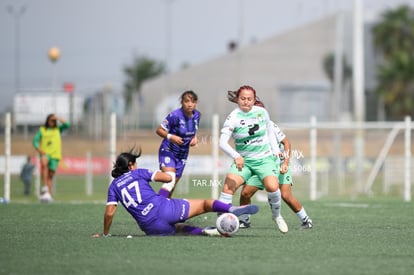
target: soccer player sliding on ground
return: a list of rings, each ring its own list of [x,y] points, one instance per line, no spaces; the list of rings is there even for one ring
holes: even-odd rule
[[[117,158],[112,171],[113,180],[108,189],[108,193],[103,226],[103,233],[94,234],[92,237],[106,237],[111,235],[109,234],[113,219],[119,202],[135,220],[140,228],[147,235],[172,235],[179,233],[190,235],[206,235],[211,236],[220,234],[216,228],[203,228],[182,224],[189,218],[209,212],[227,212],[232,213],[238,216],[245,214],[253,214],[257,213],[259,209],[257,205],[235,206],[231,206],[217,200],[209,199],[170,199],[157,194],[150,185],[150,182],[170,182],[172,178],[171,172],[151,171],[147,169],[137,168],[136,159],[141,155],[141,151],[136,152],[132,149],[128,152],[121,153]]]

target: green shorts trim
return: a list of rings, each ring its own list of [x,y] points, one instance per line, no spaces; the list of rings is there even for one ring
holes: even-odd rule
[[[234,162],[233,163],[228,174],[235,174],[241,176],[246,181],[255,175],[261,180],[268,176],[274,176],[278,177],[280,173],[279,168],[277,164],[276,157],[271,156],[261,159],[245,159],[244,168],[240,171],[238,170]]]
[[[51,158],[50,155],[46,155],[46,156],[48,160],[48,168],[53,171],[56,171],[58,167],[59,161],[60,161],[59,159]]]
[[[51,158],[50,157],[48,166],[50,170],[55,171],[57,170],[58,166],[60,160]]]
[[[262,182],[259,178],[258,176],[254,175],[253,176],[249,178],[246,182],[246,185],[253,186],[259,189],[260,190],[264,190],[264,186]],[[286,173],[282,174],[281,172],[278,177],[279,183],[280,184],[293,184],[290,167]]]

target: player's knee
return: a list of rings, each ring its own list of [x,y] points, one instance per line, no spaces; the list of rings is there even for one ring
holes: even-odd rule
[[[243,179],[236,175],[231,174],[227,175],[225,180],[224,187],[226,189],[234,192],[242,183],[243,185]]]
[[[241,198],[244,200],[250,200],[253,195],[253,193],[249,191],[243,190],[241,192]]]

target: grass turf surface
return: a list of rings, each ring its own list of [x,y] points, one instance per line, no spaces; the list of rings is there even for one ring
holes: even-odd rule
[[[111,229],[112,237],[95,239],[90,234],[102,232],[104,203],[81,203],[58,202],[51,204],[42,204],[35,202],[20,203],[16,202],[0,205],[0,245],[0,274],[124,274],[128,273],[157,274],[357,274],[409,274],[414,268],[412,258],[414,254],[413,213],[414,208],[412,203],[405,203],[400,200],[383,198],[348,201],[302,201],[314,221],[314,228],[310,230],[299,230],[297,217],[284,205],[283,212],[291,230],[286,234],[279,233],[270,219],[270,212],[266,203],[260,203],[260,212],[252,218],[252,228],[242,229],[232,238],[195,236],[145,237],[123,208],[119,207]],[[214,225],[216,214],[210,213],[190,220],[191,224],[202,226]],[[127,239],[126,235],[133,235],[133,239]]]

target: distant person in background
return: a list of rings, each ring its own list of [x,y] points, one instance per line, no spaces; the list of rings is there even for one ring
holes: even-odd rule
[[[165,119],[157,129],[156,132],[163,140],[160,146],[158,155],[160,168],[163,172],[173,172],[173,178],[170,182],[163,184],[159,192],[160,195],[166,197],[171,197],[175,187],[182,175],[187,161],[190,146],[196,146],[198,141],[196,136],[199,125],[201,113],[196,109],[198,98],[197,94],[190,90],[185,92],[180,96],[181,103],[181,107],[169,113]]]
[[[40,168],[42,183],[43,185],[41,190],[40,201],[43,202],[53,202],[52,194],[53,180],[60,160],[62,156],[61,143],[61,133],[71,125],[65,119],[54,114],[49,114],[47,117],[44,125],[40,127],[33,139],[33,145],[39,154],[40,160]]]
[[[26,162],[25,163],[22,167],[20,174],[20,178],[22,181],[24,185],[24,195],[28,196],[31,192],[31,187],[33,179],[33,174],[35,166],[32,162],[31,160],[31,156],[27,156]]]

